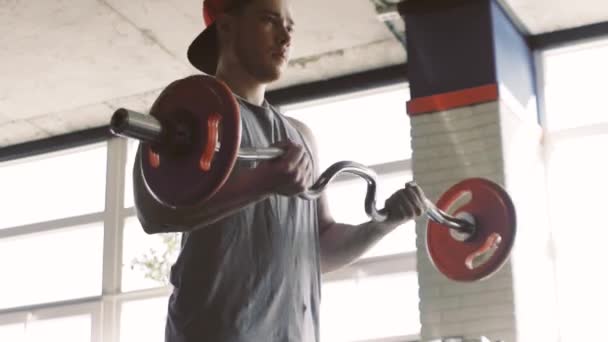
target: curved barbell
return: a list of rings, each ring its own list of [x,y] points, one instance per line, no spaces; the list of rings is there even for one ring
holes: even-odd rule
[[[159,202],[171,207],[187,206],[208,201],[224,185],[237,159],[254,161],[278,158],[284,151],[277,147],[255,148],[240,148],[241,132],[239,108],[235,98],[225,84],[210,76],[198,75],[175,81],[166,88],[153,105],[149,116],[122,108],[117,110],[112,117],[110,128],[115,135],[139,140],[142,144],[141,153],[137,153],[142,165],[141,171],[146,188]],[[427,209],[424,214],[429,218],[426,233],[427,252],[436,268],[450,279],[460,281],[476,281],[486,278],[498,271],[509,257],[516,235],[516,218],[514,206],[508,193],[497,184],[486,179],[472,178],[457,183],[444,193],[435,204],[424,198]],[[374,221],[384,221],[389,217],[386,209],[376,209],[377,175],[373,170],[361,164],[350,161],[341,161],[332,165],[323,172],[311,187],[298,196],[310,200],[317,198],[339,174],[353,174],[367,181],[367,189],[364,206],[366,214]]]

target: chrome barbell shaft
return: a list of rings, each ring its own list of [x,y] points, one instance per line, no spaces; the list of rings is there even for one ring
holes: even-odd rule
[[[340,174],[344,173],[353,174],[362,178],[367,182],[367,191],[364,204],[366,214],[373,220],[379,222],[385,221],[388,217],[386,209],[376,209],[377,175],[373,170],[359,163],[348,161],[342,161],[334,164],[324,171],[313,185],[298,197],[309,200],[317,199],[326,188],[330,182]],[[120,108],[114,113],[110,125],[111,132],[118,136],[136,139],[148,143],[161,143],[163,132],[162,124],[152,116],[139,113],[128,109]],[[474,223],[447,214],[439,209],[428,199],[424,198],[427,209],[425,213],[428,217],[443,226],[454,229],[467,234],[473,234],[475,230]],[[240,148],[238,152],[238,159],[253,161],[274,159],[280,156],[285,152],[280,148],[272,147],[264,148]],[[221,148],[218,143],[217,151]]]
[[[128,109],[120,108],[113,113],[110,124],[110,129],[113,134],[119,136],[136,139],[144,142],[153,144],[160,142],[163,132],[162,125],[157,119],[150,115],[145,115]]]
[[[162,139],[163,129],[162,124],[155,117],[136,112],[128,109],[120,108],[113,114],[110,125],[111,132],[118,136],[135,139],[141,141],[152,144],[160,143]],[[283,154],[283,150],[275,147],[259,148],[249,148],[245,147],[239,149],[238,156],[239,159],[252,161],[273,159]],[[215,151],[219,151],[219,144]]]

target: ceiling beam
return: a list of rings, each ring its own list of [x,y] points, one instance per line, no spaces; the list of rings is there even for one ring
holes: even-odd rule
[[[275,90],[267,92],[266,97],[270,103],[276,106],[282,106],[332,97],[365,90],[407,82],[407,63],[395,65],[381,68],[320,81],[297,85]]]
[[[541,50],[560,47],[571,44],[575,42],[595,39],[604,37],[608,38],[608,22],[600,22],[602,23],[597,23],[574,28],[568,29],[545,33],[528,37],[528,41],[531,48],[537,50]]]

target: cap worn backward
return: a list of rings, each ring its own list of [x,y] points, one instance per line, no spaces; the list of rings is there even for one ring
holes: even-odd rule
[[[216,18],[223,13],[226,8],[234,2],[230,0],[203,0],[203,17],[205,28],[194,40],[189,46],[187,54],[188,59],[192,65],[201,71],[210,75],[215,75],[219,56],[219,49],[217,35],[217,29],[215,23]]]

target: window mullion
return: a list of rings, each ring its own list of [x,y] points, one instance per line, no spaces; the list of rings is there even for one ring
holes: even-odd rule
[[[338,281],[356,278],[363,274],[365,276],[377,276],[396,273],[412,272],[416,271],[416,252],[409,252],[399,254],[368,258],[358,261],[341,269],[328,273],[323,276],[323,281],[326,282]]]
[[[108,159],[106,182],[106,206],[104,224],[103,273],[102,282],[102,331],[103,335],[102,340],[117,340],[119,335],[120,313],[117,301],[114,296],[121,292],[122,260],[123,232],[124,221],[121,214],[124,203],[124,182],[127,153],[126,139],[114,138],[108,141]]]
[[[54,230],[69,229],[70,227],[88,225],[86,224],[96,223],[104,219],[104,213],[94,213],[79,216],[37,223],[21,226],[3,229],[0,230],[0,239],[10,238],[27,235],[46,232]]]

